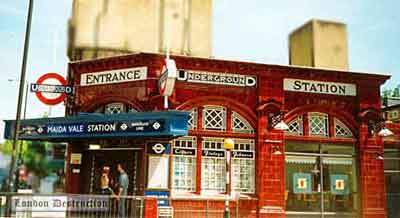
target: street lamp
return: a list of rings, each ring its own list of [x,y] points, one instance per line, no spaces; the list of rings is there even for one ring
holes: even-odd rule
[[[377,121],[373,120],[369,120],[368,123],[368,131],[370,135],[371,136],[375,134],[376,132],[379,136],[383,137],[392,136],[394,133],[386,127],[385,122],[384,120],[379,120]]]
[[[229,138],[225,139],[224,140],[224,148],[226,151],[226,190],[225,203],[224,214],[224,218],[229,218],[229,190],[230,176],[229,171],[231,152],[229,151],[233,150],[234,146],[234,142],[233,139]]]
[[[33,0],[29,0],[28,12],[27,19],[25,34],[23,54],[20,78],[17,107],[16,118],[14,128],[13,136],[12,153],[10,166],[9,173],[9,179],[7,185],[7,190],[12,192],[12,186],[14,171],[16,155],[16,146],[17,144],[20,125],[21,110],[22,104],[22,98],[24,89],[26,74],[26,68],[28,56],[29,44],[31,25],[33,6]]]
[[[271,128],[278,130],[282,130],[285,131],[289,129],[288,125],[283,121],[284,113],[280,111],[273,113],[269,113],[268,116],[268,127]]]

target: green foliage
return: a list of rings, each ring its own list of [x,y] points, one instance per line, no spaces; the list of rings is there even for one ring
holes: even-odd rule
[[[385,90],[387,89],[383,90],[382,95],[383,98],[386,98],[390,96],[391,94],[391,90]]]
[[[397,86],[397,87],[393,89],[392,94],[391,98],[392,97],[400,97],[400,93],[399,86]]]
[[[400,97],[400,85],[398,85],[394,88],[388,89],[383,90],[382,92],[382,96],[383,98],[392,97]]]
[[[24,153],[24,163],[29,171],[31,171],[35,173],[40,178],[42,178],[48,175],[48,161],[46,157],[46,144],[41,142],[33,141],[32,141],[29,146],[29,152]]]
[[[7,140],[1,144],[0,148],[0,152],[5,155],[11,155],[12,151],[12,141],[8,140]]]
[[[1,144],[0,145],[0,153],[4,154],[5,155],[11,155],[12,153],[12,144],[13,144],[12,140],[7,140]],[[21,142],[22,142],[22,152],[25,153],[28,148],[28,146],[29,142],[26,141],[20,141],[17,144],[17,149],[19,149],[20,145]]]
[[[24,164],[30,172],[34,172],[38,177],[42,178],[48,175],[50,169],[48,166],[48,161],[46,157],[46,151],[52,144],[46,142],[32,141],[22,141],[22,160]],[[6,140],[0,147],[0,152],[6,155],[12,155],[12,140]],[[21,148],[20,147],[20,142],[17,143],[17,149]]]

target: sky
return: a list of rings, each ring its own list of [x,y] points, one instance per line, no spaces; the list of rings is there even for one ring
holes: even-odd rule
[[[288,35],[295,29],[313,18],[343,22],[347,24],[349,55],[349,67],[351,71],[368,72],[392,75],[391,79],[384,84],[383,89],[392,88],[400,83],[400,13],[396,12],[400,5],[400,0],[337,0],[333,1],[319,0],[284,0],[276,1],[254,0],[214,0],[213,10],[213,56],[217,58],[258,62],[263,63],[288,65]],[[72,0],[35,0],[27,68],[27,81],[31,83],[36,81],[40,75],[50,72],[56,72],[66,76],[68,59],[66,54],[67,44],[67,23],[71,13]],[[18,82],[8,80],[19,79],[21,69],[24,35],[28,5],[27,0],[0,0],[0,64],[1,68],[0,91],[0,120],[9,119],[15,119],[16,114],[18,90]],[[51,107],[41,104],[33,93],[28,93],[27,118],[36,118],[50,112],[50,116],[64,116],[63,104]],[[0,122],[0,141],[3,136],[3,123]]]

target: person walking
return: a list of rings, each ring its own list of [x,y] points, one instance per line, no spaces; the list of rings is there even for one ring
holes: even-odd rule
[[[118,163],[117,165],[117,169],[120,174],[119,177],[118,181],[119,183],[119,190],[118,194],[119,204],[118,214],[119,218],[125,218],[125,212],[126,197],[128,193],[129,182],[129,178],[124,168],[121,163]]]

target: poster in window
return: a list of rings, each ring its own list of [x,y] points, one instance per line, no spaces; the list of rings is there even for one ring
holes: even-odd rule
[[[332,194],[337,195],[348,195],[349,193],[349,188],[348,175],[342,174],[332,174],[334,175],[330,175],[330,185]]]
[[[312,185],[311,174],[307,173],[294,173],[293,176],[293,192],[297,194],[298,193],[311,193],[312,191]]]
[[[150,155],[148,157],[148,183],[147,188],[152,189],[168,189],[169,163],[169,158],[168,156]]]

